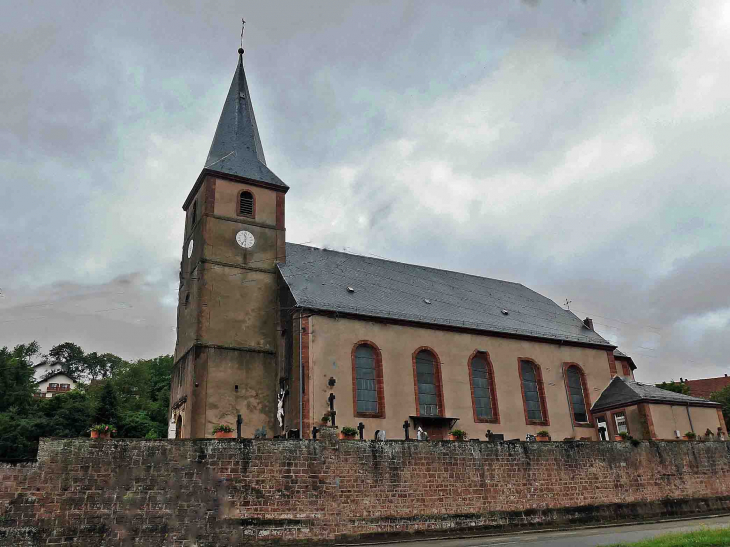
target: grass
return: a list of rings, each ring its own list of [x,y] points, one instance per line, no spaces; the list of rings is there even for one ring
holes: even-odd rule
[[[632,543],[624,543],[614,544],[606,547],[682,547],[688,546],[695,547],[713,547],[730,546],[730,528],[715,528],[711,529],[705,527],[696,531],[685,533],[674,533],[658,536],[654,538]]]

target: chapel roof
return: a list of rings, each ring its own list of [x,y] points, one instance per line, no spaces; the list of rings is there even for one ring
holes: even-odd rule
[[[286,243],[286,262],[277,265],[298,307],[322,311],[469,329],[603,347],[611,351],[615,346],[590,329],[574,314],[521,284],[456,272],[296,244]]]
[[[590,411],[595,412],[612,408],[636,404],[640,402],[652,402],[678,404],[694,406],[721,406],[717,403],[713,403],[707,400],[662,389],[650,384],[642,383],[615,376],[593,405]]]
[[[615,358],[626,360],[629,364],[632,370],[636,370],[636,366],[632,358],[618,349],[617,347],[613,352]]]

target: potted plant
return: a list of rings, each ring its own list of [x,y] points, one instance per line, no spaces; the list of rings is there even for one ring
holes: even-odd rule
[[[345,426],[340,430],[339,435],[339,439],[344,440],[353,440],[358,432],[356,428]]]
[[[331,418],[332,417],[328,414],[330,413],[327,413],[323,415],[321,419],[321,425],[323,426],[327,426]]]
[[[90,438],[110,438],[112,433],[116,434],[116,429],[113,425],[105,424],[94,424],[90,429]]]
[[[685,439],[688,440],[695,440],[696,436],[696,434],[695,433],[690,431],[685,433]]]
[[[629,436],[627,432],[620,432],[619,434],[615,435],[615,440],[618,441],[625,441],[627,440]]]
[[[466,439],[468,434],[464,431],[459,429],[454,429],[449,432],[448,437],[450,441],[462,441]]]
[[[217,424],[213,429],[213,433],[215,438],[234,438],[233,428],[230,426],[222,424]]]
[[[536,440],[539,442],[545,442],[550,441],[550,435],[548,431],[546,430],[541,430],[536,433]]]

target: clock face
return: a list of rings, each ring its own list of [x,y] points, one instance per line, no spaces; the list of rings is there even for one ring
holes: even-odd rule
[[[255,241],[254,235],[249,232],[244,230],[240,231],[236,234],[236,242],[243,248],[248,249],[254,245]]]
[[[189,258],[191,257],[194,245],[193,240],[190,240],[187,251],[187,257]]]

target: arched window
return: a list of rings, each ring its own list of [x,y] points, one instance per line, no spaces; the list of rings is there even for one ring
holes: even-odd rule
[[[385,410],[382,362],[379,349],[370,341],[359,341],[353,348],[352,356],[353,374],[353,392],[354,415],[358,417],[385,418]]]
[[[428,349],[421,348],[414,354],[414,362],[416,385],[416,389],[418,404],[418,412],[420,416],[441,416],[443,412],[443,406],[441,390],[440,365],[436,356],[433,352]]]
[[[472,355],[469,362],[469,371],[472,399],[473,412],[475,422],[486,423],[499,423],[499,416],[497,402],[497,395],[495,387],[493,369],[488,353],[483,351],[475,351]]]
[[[533,361],[526,359],[519,359],[519,366],[525,415],[527,424],[540,425],[549,425],[541,372],[540,367]]]
[[[239,192],[238,205],[238,215],[253,218],[255,215],[255,199],[253,193],[247,190]]]
[[[577,364],[567,362],[564,366],[565,381],[570,403],[570,410],[575,424],[590,424],[590,419],[589,410],[590,404],[588,400],[588,391],[585,376],[582,370]]]

